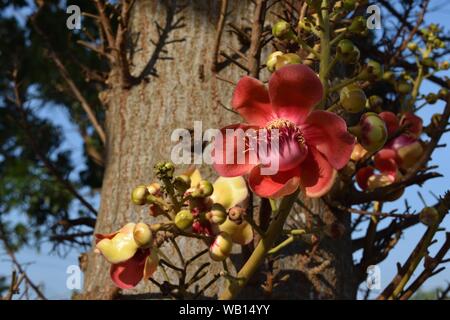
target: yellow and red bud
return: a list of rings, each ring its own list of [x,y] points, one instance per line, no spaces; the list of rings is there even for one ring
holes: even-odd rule
[[[272,53],[271,53],[268,58],[266,62],[266,65],[269,72],[273,72],[276,70],[277,60],[278,57],[283,55],[284,53],[281,51],[276,51]]]
[[[359,133],[358,137],[362,146],[366,149],[371,152],[375,152],[383,147],[387,140],[387,130],[386,125],[382,118],[375,113],[369,112],[362,115],[359,124]]]
[[[230,235],[224,232],[221,232],[215,239],[213,243],[211,245],[209,249],[210,257],[215,261],[222,261],[226,259],[230,254],[232,250],[233,243],[232,239]]]
[[[225,208],[221,205],[222,204],[214,203],[210,211],[206,213],[206,219],[212,223],[219,224],[221,224],[226,221],[227,215]]]
[[[146,248],[152,245],[153,237],[152,231],[150,230],[149,226],[145,223],[140,222],[135,225],[133,232],[133,236],[135,241],[138,245],[140,247]]]
[[[138,186],[132,190],[131,195],[131,199],[134,204],[138,205],[142,205],[146,204],[146,200],[149,193],[146,186],[144,185],[140,185]]]

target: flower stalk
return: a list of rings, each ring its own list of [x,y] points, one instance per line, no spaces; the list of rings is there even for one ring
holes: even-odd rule
[[[288,196],[284,197],[278,210],[278,214],[272,220],[266,233],[266,237],[260,240],[260,241],[250,257],[238,273],[237,277],[238,281],[229,284],[228,288],[219,296],[220,300],[229,300],[235,298],[249,280],[255,273],[264,260],[264,259],[273,246],[278,237],[282,232],[283,226],[299,193],[299,189],[297,191]]]

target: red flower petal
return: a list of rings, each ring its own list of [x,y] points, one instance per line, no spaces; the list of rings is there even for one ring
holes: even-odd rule
[[[123,289],[129,289],[134,287],[142,280],[144,272],[145,263],[147,258],[150,253],[149,249],[145,250],[138,250],[134,256],[128,260],[124,262],[117,264],[111,265],[110,274],[111,278],[115,284],[119,287]]]
[[[376,153],[376,154],[374,158],[375,166],[375,168],[379,170],[381,172],[386,174],[395,179],[397,172],[396,153],[394,150],[390,149],[383,149]]]
[[[299,185],[300,180],[299,177],[299,168],[295,168],[291,170],[285,171],[281,171],[274,175],[261,175],[261,167],[257,166],[251,170],[248,181],[250,187],[258,196],[268,198],[278,198],[283,196],[288,195],[296,191]]]
[[[370,177],[374,174],[374,168],[369,166],[370,167],[364,167],[358,170],[358,171],[356,174],[356,181],[358,185],[363,191],[367,190],[368,186],[368,181]]]
[[[274,117],[267,90],[262,82],[254,78],[245,75],[238,83],[233,94],[232,103],[233,108],[244,118],[247,123],[260,126],[262,127]]]
[[[322,111],[313,111],[307,118],[302,128],[306,143],[313,146],[324,155],[332,166],[336,169],[340,169],[347,164],[351,156],[355,142],[354,136],[347,132],[347,126],[345,121],[340,117],[332,112]]]
[[[399,121],[396,115],[392,112],[388,111],[384,111],[384,112],[379,113],[379,117],[384,120],[388,133],[388,135],[391,135],[396,132],[399,128]]]
[[[249,156],[248,147],[244,144],[250,140],[245,135],[245,131],[248,129],[252,129],[256,130],[255,128],[244,124],[234,124],[221,129],[222,137],[216,137],[212,154],[213,158],[213,166],[214,168],[220,176],[229,177],[241,176],[247,173],[257,164],[256,153],[254,158]],[[232,129],[234,131],[232,136],[227,137],[227,129]],[[242,150],[246,151],[248,152],[242,152]]]
[[[290,120],[298,124],[302,123],[314,105],[322,99],[323,92],[323,88],[320,80],[311,68],[305,65],[299,64],[294,64],[283,67],[275,72],[274,72],[269,81],[269,93],[272,106],[278,117]]]
[[[330,190],[334,183],[337,173],[337,171],[333,168],[325,157],[318,151],[314,148],[310,147],[308,156],[300,166],[300,173],[301,185],[305,187],[307,196],[316,198],[324,195]]]
[[[423,119],[418,116],[410,112],[406,112],[401,118],[400,120],[400,124],[401,126],[405,126],[407,128],[407,132],[409,133],[414,137],[419,137],[422,132],[423,128]]]

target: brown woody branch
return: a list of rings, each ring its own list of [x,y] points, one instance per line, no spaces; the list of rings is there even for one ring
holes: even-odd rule
[[[212,66],[211,67],[212,72],[217,72],[218,56],[219,54],[220,44],[222,36],[225,23],[228,4],[228,0],[221,0],[221,3],[219,19],[217,25],[216,37],[215,40],[213,50]]]
[[[260,65],[261,45],[261,38],[262,32],[264,25],[267,0],[255,0],[255,7],[251,29],[250,48],[247,57],[248,62],[247,67],[250,76],[257,78],[259,78]]]
[[[420,288],[425,281],[434,275],[440,270],[436,271],[435,270],[441,263],[447,253],[450,249],[450,233],[446,232],[446,239],[444,243],[437,253],[434,258],[428,257],[428,262],[426,259],[425,268],[423,271],[415,280],[402,294],[399,299],[404,300],[408,299]],[[444,269],[440,269],[441,271]]]
[[[3,226],[0,226],[0,239],[3,243],[5,249],[12,262],[17,269],[21,275],[21,277],[34,291],[39,299],[43,300],[47,300],[47,299],[39,287],[33,282],[17,259],[5,235],[3,230]],[[14,286],[18,288],[19,285],[22,280],[18,281],[15,281],[15,285]],[[14,291],[12,291],[10,298],[12,298],[12,295]]]
[[[434,207],[439,212],[439,218],[436,223],[428,227],[426,231],[406,261],[402,266],[398,265],[398,271],[396,275],[382,293],[378,297],[379,300],[392,299],[398,299],[403,291],[403,289],[411,277],[420,262],[427,253],[427,249],[432,243],[433,238],[438,229],[440,222],[444,219],[450,208],[450,191],[447,192]]]
[[[64,64],[57,53],[53,48],[49,39],[47,36],[39,26],[36,20],[40,13],[38,10],[35,15],[31,19],[32,24],[37,33],[41,36],[47,45],[49,51],[49,55],[55,64],[60,74],[64,80],[67,84],[69,88],[72,93],[80,103],[83,109],[86,113],[91,123],[98,135],[103,144],[106,142],[106,135],[103,128],[97,120],[96,116],[92,108],[76,84],[71,77]]]
[[[66,188],[73,196],[79,200],[81,204],[85,206],[88,210],[96,216],[97,212],[93,207],[75,188],[72,183],[63,177],[58,170],[48,158],[43,154],[38,146],[35,141],[35,136],[34,136],[27,120],[27,115],[25,110],[23,107],[23,103],[21,99],[19,85],[16,78],[17,72],[13,72],[14,82],[14,93],[15,97],[13,100],[15,107],[20,115],[20,119],[19,123],[26,135],[29,144],[39,160],[40,160],[51,174],[56,178],[58,182]]]

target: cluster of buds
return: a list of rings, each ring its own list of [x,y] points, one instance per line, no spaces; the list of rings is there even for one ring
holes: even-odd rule
[[[174,221],[177,228],[183,231],[206,235],[214,238],[210,247],[210,257],[216,261],[224,261],[231,253],[234,242],[242,245],[247,244],[253,239],[253,231],[250,225],[242,219],[236,219],[236,211],[245,212],[245,209],[238,205],[243,205],[248,196],[248,191],[245,181],[242,177],[228,178],[220,177],[212,184],[206,180],[203,180],[198,170],[192,170],[184,175],[189,176],[190,186],[185,190],[183,198],[184,200],[183,207],[176,215]]]
[[[287,65],[294,64],[299,64],[302,62],[300,56],[295,53],[279,51],[275,51],[269,55],[266,62],[266,66],[269,72],[273,72]],[[294,32],[290,24],[284,20],[280,20],[273,25],[272,29],[272,33],[274,37],[280,41],[287,43],[292,43],[297,41],[297,37]]]
[[[388,136],[395,136],[385,144],[383,148],[373,155],[373,165],[361,168],[356,175],[356,180],[359,186],[363,190],[370,190],[391,184],[396,181],[401,177],[402,171],[406,171],[415,165],[422,156],[424,151],[423,142],[419,140],[423,129],[423,124],[421,118],[409,112],[405,113],[399,118],[392,112],[386,111],[377,115],[384,123]],[[403,193],[401,189],[398,195],[399,196]]]
[[[155,217],[163,214],[164,210],[160,204],[162,199],[163,194],[162,191],[161,186],[158,182],[154,182],[147,185],[140,185],[133,189],[131,193],[131,198],[132,202],[136,205],[149,205],[149,211],[150,215]]]
[[[147,279],[153,275],[159,263],[159,252],[154,242],[157,232],[164,231],[187,236],[201,235],[205,240],[210,241],[210,258],[216,261],[222,261],[230,255],[234,243],[244,245],[253,240],[253,228],[243,219],[245,211],[245,204],[248,194],[246,182],[242,177],[228,178],[220,177],[213,183],[202,178],[199,171],[193,168],[180,175],[175,175],[175,166],[169,162],[162,162],[155,165],[155,174],[161,182],[155,182],[145,185],[139,185],[131,191],[131,200],[136,206],[149,206],[149,215],[153,217],[162,216],[169,220],[149,225],[143,222],[127,224],[116,232],[109,234],[96,234],[96,251],[102,254],[111,265],[111,277],[117,286],[123,289],[133,288],[143,279]]]
[[[426,44],[433,49],[441,49],[445,48],[445,43],[441,38],[442,33],[443,29],[436,24],[432,23],[427,27],[420,30],[420,34],[421,34]]]

